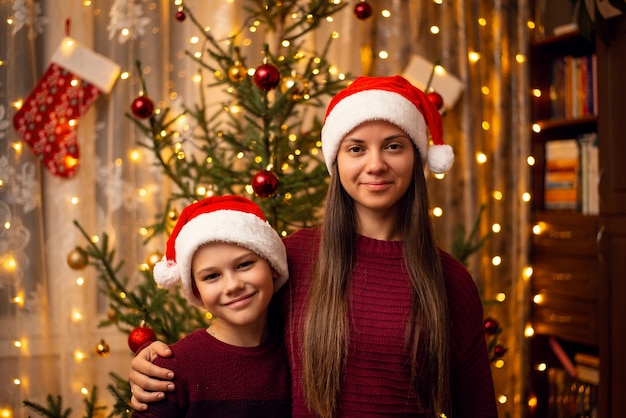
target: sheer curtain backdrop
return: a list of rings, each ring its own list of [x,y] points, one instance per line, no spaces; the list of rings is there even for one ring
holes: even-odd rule
[[[140,61],[150,97],[160,107],[182,108],[197,101],[199,87],[191,78],[199,69],[185,53],[200,48],[189,40],[195,33],[191,23],[175,20],[176,6],[173,0],[0,0],[0,411],[11,418],[29,416],[20,403],[25,399],[44,404],[47,394],[60,395],[75,417],[83,412],[83,391],[97,385],[102,402],[111,403],[105,388],[111,371],[127,377],[131,355],[124,335],[113,328],[97,328],[97,324],[108,315],[107,301],[98,293],[96,272],[89,268],[74,271],[67,263],[68,254],[85,240],[73,223],[75,219],[91,234],[107,233],[117,254],[124,254],[126,276],[138,276],[138,266],[164,245],[156,240],[145,244],[138,230],[151,223],[172,187],[153,166],[152,156],[135,144],[140,134],[125,115],[141,88],[134,63]],[[521,416],[524,399],[523,329],[526,322],[526,283],[521,275],[526,262],[527,205],[521,197],[528,187],[528,85],[525,62],[528,40],[529,0],[427,0],[368,0],[375,13],[367,20],[358,19],[353,12],[354,0],[335,18],[310,35],[310,51],[318,50],[331,31],[340,33],[329,56],[341,73],[387,75],[406,72],[413,59],[439,62],[462,88],[457,103],[448,104],[444,118],[445,140],[455,148],[456,164],[444,179],[431,178],[431,205],[444,211],[435,221],[442,247],[449,250],[459,224],[469,232],[483,204],[485,208],[479,232],[486,235],[496,222],[502,227],[470,261],[469,267],[487,301],[505,294],[504,303],[485,305],[486,315],[496,316],[504,329],[503,340],[509,350],[502,366],[493,368],[502,415]],[[26,99],[49,66],[51,56],[67,33],[81,44],[119,64],[122,74],[109,94],[100,96],[79,120],[77,133],[80,152],[78,173],[69,179],[52,175],[16,133],[11,122],[20,102]],[[211,26],[215,38],[222,39],[243,27],[245,0],[189,0],[184,2],[204,25]],[[247,55],[261,57],[261,45],[273,35],[262,31],[250,37]],[[110,356],[100,357],[93,349],[103,339],[110,347]],[[221,98],[211,91],[211,102],[218,106]],[[476,162],[479,152],[487,157],[486,163]],[[501,256],[502,264],[492,265],[492,257]],[[408,74],[426,79],[429,74]]]

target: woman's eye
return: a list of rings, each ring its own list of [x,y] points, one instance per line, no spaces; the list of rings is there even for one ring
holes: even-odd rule
[[[359,146],[350,146],[347,151],[351,153],[357,153],[361,151],[363,149]]]
[[[397,150],[402,149],[402,144],[398,143],[392,143],[388,145],[387,148],[393,150]]]

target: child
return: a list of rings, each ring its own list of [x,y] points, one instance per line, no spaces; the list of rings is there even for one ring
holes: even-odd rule
[[[279,334],[270,332],[268,325],[268,307],[273,295],[288,279],[288,271],[285,248],[279,236],[267,223],[261,210],[254,202],[239,196],[220,196],[201,200],[184,209],[168,241],[166,255],[154,268],[154,278],[159,285],[166,288],[179,283],[187,300],[206,309],[214,315],[214,322],[206,329],[196,330],[171,346],[172,357],[156,359],[155,363],[174,371],[177,390],[167,394],[164,401],[153,404],[148,411],[134,411],[134,417],[291,417],[291,395],[289,371],[286,353]]]

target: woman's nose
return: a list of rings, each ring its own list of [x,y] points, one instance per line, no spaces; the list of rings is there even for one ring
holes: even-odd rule
[[[370,151],[367,155],[367,171],[371,172],[375,172],[383,170],[387,167],[386,163],[381,152],[377,151]]]

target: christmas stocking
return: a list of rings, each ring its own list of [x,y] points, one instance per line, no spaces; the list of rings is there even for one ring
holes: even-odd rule
[[[120,66],[102,55],[98,54],[79,44],[73,38],[65,37],[53,56],[46,72],[13,118],[13,124],[16,131],[39,158],[44,166],[54,175],[68,178],[75,174],[79,161],[79,152],[76,131],[79,119],[100,94],[110,92],[120,72]]]

